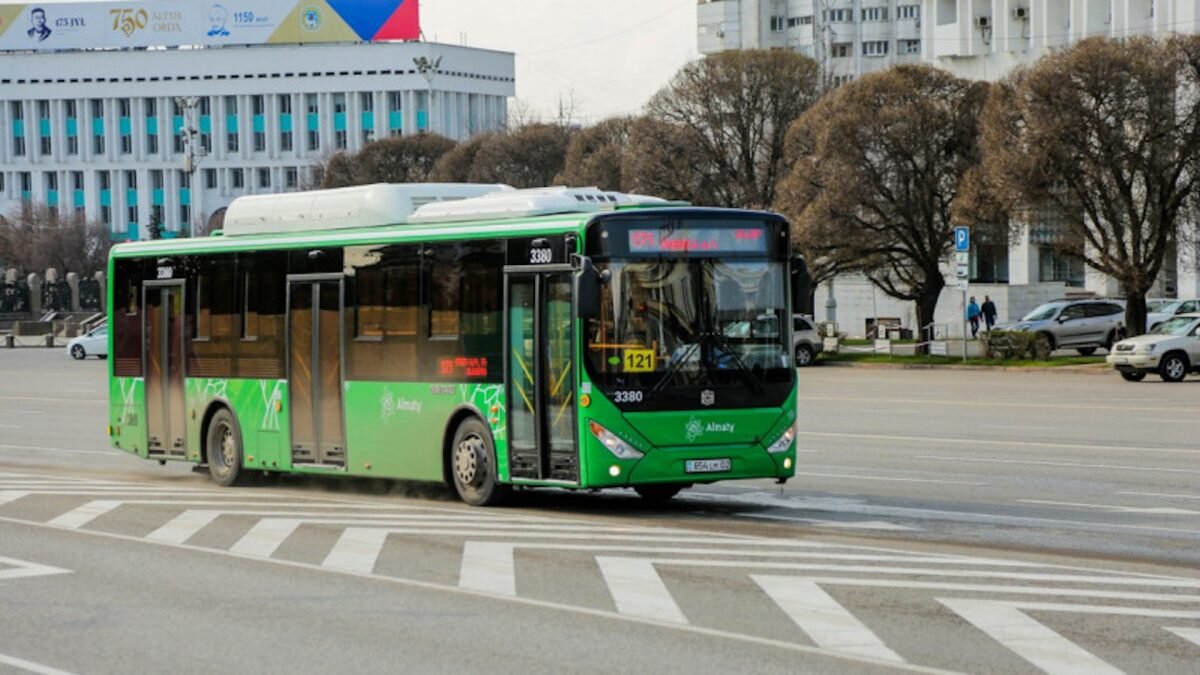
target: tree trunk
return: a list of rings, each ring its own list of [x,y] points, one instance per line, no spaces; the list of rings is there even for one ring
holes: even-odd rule
[[[1139,335],[1146,332],[1147,314],[1145,294],[1147,289],[1127,290],[1126,295],[1125,328],[1125,336],[1131,336]]]
[[[918,337],[918,354],[928,354],[928,344],[920,344],[925,341],[929,334],[925,331],[933,323],[937,304],[944,284],[931,284],[918,289],[918,300],[916,301],[917,323],[916,329]]]

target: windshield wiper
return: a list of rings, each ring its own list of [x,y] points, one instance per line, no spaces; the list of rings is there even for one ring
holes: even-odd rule
[[[716,330],[707,334],[710,337],[717,343],[718,348],[731,357],[736,365],[739,372],[744,378],[754,391],[755,394],[762,394],[765,390],[765,385],[753,372],[745,363],[737,352],[732,347],[724,335]]]

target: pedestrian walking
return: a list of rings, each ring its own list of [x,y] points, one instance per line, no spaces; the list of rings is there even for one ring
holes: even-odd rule
[[[972,338],[976,338],[980,324],[981,308],[977,303],[975,297],[971,296],[966,310],[967,318],[971,328]]]
[[[985,299],[981,307],[981,310],[986,328],[989,333],[995,324],[997,312],[995,304],[988,295],[985,295]]]

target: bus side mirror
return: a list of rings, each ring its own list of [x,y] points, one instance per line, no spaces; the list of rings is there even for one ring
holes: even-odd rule
[[[580,267],[574,277],[574,292],[578,316],[582,319],[596,318],[599,314],[600,276],[590,258],[583,256],[580,260]]]

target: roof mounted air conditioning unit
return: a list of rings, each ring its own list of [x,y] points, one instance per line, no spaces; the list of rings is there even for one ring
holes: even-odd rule
[[[990,28],[990,17],[986,15],[979,15],[975,17],[975,26],[979,28]]]

